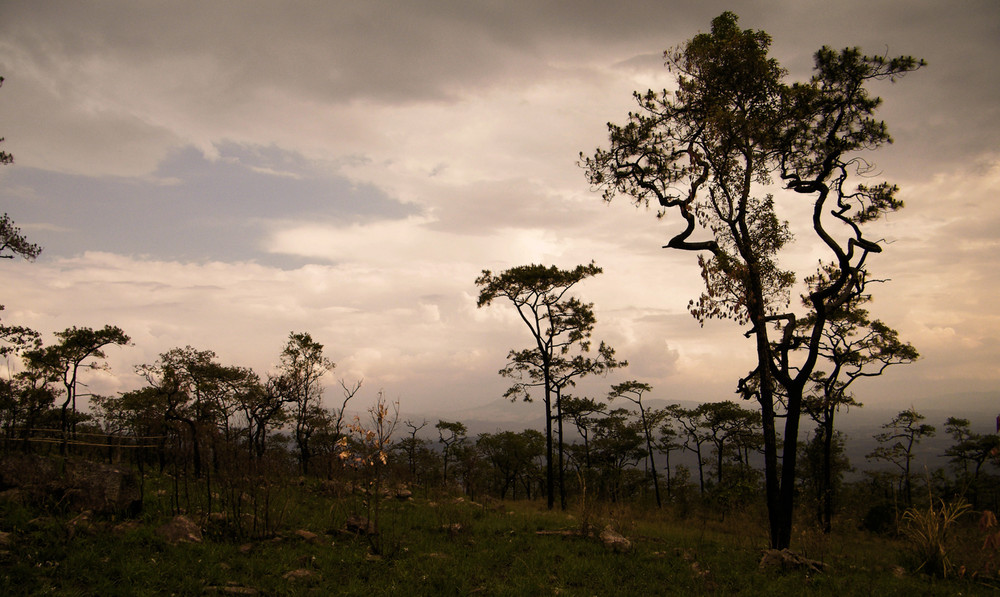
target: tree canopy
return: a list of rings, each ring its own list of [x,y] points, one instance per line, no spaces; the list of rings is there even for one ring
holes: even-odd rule
[[[765,477],[772,545],[780,549],[790,542],[796,447],[803,392],[819,359],[819,348],[832,312],[865,292],[867,257],[882,251],[882,244],[865,234],[864,225],[902,207],[895,186],[884,182],[850,187],[852,176],[871,174],[871,165],[858,154],[891,142],[886,125],[874,116],[881,101],[866,89],[874,80],[895,80],[925,63],[912,57],[866,56],[857,47],[836,51],[826,46],[815,53],[814,76],[807,82],[787,84],[785,68],[767,54],[772,40],[765,32],[740,29],[737,15],[727,11],[712,21],[711,30],[664,54],[667,66],[676,77],[677,89],[634,94],[639,108],[629,114],[625,125],[609,124],[610,145],[582,158],[590,183],[603,190],[605,201],[624,194],[639,206],[655,205],[660,218],[679,219],[680,226],[664,247],[696,252],[706,290],[689,304],[689,311],[703,324],[712,318],[727,318],[749,327],[746,335],[754,340],[757,364],[738,384],[745,397],[755,397],[761,405],[764,431]],[[836,275],[809,289],[806,299],[813,323],[805,328],[798,326],[803,316],[789,307],[796,274],[781,265],[779,257],[794,239],[788,222],[779,215],[779,199],[811,202],[810,219],[805,223],[816,235],[814,240],[827,250]],[[782,415],[785,422],[780,460],[775,422]],[[775,197],[782,186],[788,193]]]
[[[480,289],[478,307],[488,306],[497,298],[505,298],[514,305],[520,317],[530,330],[534,346],[526,349],[509,351],[507,364],[499,374],[517,380],[505,394],[512,399],[521,398],[530,402],[532,388],[542,388],[546,423],[546,474],[549,508],[554,504],[555,478],[553,448],[553,422],[558,423],[559,467],[560,491],[562,507],[566,507],[563,478],[562,405],[563,390],[575,384],[575,379],[592,374],[603,374],[610,370],[628,364],[615,359],[613,349],[602,342],[595,357],[584,355],[590,350],[590,340],[596,321],[592,304],[567,295],[569,290],[582,280],[601,273],[602,269],[593,262],[568,270],[535,264],[514,267],[496,275],[485,269],[475,283]]]

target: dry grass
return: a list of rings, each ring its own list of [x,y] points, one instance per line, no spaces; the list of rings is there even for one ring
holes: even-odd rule
[[[911,507],[903,513],[900,526],[900,530],[913,548],[920,563],[917,570],[943,577],[947,577],[953,566],[948,556],[949,544],[949,532],[961,516],[970,509],[970,505],[961,499],[950,503],[938,498],[937,503],[932,499],[926,508]]]

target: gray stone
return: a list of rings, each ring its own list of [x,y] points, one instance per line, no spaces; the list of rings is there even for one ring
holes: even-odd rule
[[[185,542],[196,543],[201,543],[203,539],[201,528],[187,517],[182,515],[178,515],[170,522],[156,529],[156,533],[170,544],[176,544]]]

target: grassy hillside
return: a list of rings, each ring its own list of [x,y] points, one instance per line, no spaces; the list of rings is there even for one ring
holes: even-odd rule
[[[983,566],[982,539],[971,516],[958,530],[951,577],[942,580],[912,571],[919,565],[906,539],[855,530],[857,524],[846,520],[831,537],[805,528],[793,539],[794,550],[824,569],[759,566],[767,537],[762,512],[744,511],[725,517],[695,509],[681,516],[679,509],[606,504],[549,513],[539,502],[475,502],[463,497],[419,490],[405,500],[390,494],[378,499],[380,533],[373,536],[347,529],[350,517],[371,512],[372,497],[340,484],[311,480],[279,488],[269,494],[272,530],[252,538],[240,533],[247,528],[223,514],[185,513],[202,530],[199,542],[172,542],[157,530],[174,518],[169,477],[146,479],[144,513],[133,519],[66,511],[59,503],[19,499],[16,494],[0,493],[0,595],[170,595],[237,594],[282,595],[766,595],[971,595],[995,592],[997,583],[971,574],[973,563],[962,573],[963,558],[979,558],[974,566]],[[600,539],[601,531],[609,526],[631,542],[629,549],[607,547]]]

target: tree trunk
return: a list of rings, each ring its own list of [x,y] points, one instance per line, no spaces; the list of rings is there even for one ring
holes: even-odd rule
[[[547,508],[550,510],[554,509],[555,489],[553,463],[553,436],[551,406],[551,396],[548,384],[546,384],[544,403],[545,403],[546,433],[546,479],[547,501]]]
[[[822,490],[822,527],[824,534],[830,534],[832,530],[833,498],[832,469],[833,437],[833,422],[834,412],[831,407],[826,414],[823,426],[824,434],[821,492]]]
[[[787,408],[782,463],[781,477],[778,509],[778,532],[777,541],[772,537],[773,548],[784,549],[789,547],[792,530],[795,486],[795,469],[798,444],[797,440],[800,417],[801,394],[790,390],[787,399]]]
[[[642,421],[649,457],[649,461],[654,487],[655,498],[658,508],[662,508],[662,504],[656,467],[655,463],[651,436],[644,409],[640,403],[640,412],[642,417]]]
[[[561,408],[561,393],[557,391],[556,398],[556,412],[557,424],[558,446],[558,479],[560,502],[561,510],[567,510],[567,502],[565,480],[564,448],[563,429],[563,420]]]

